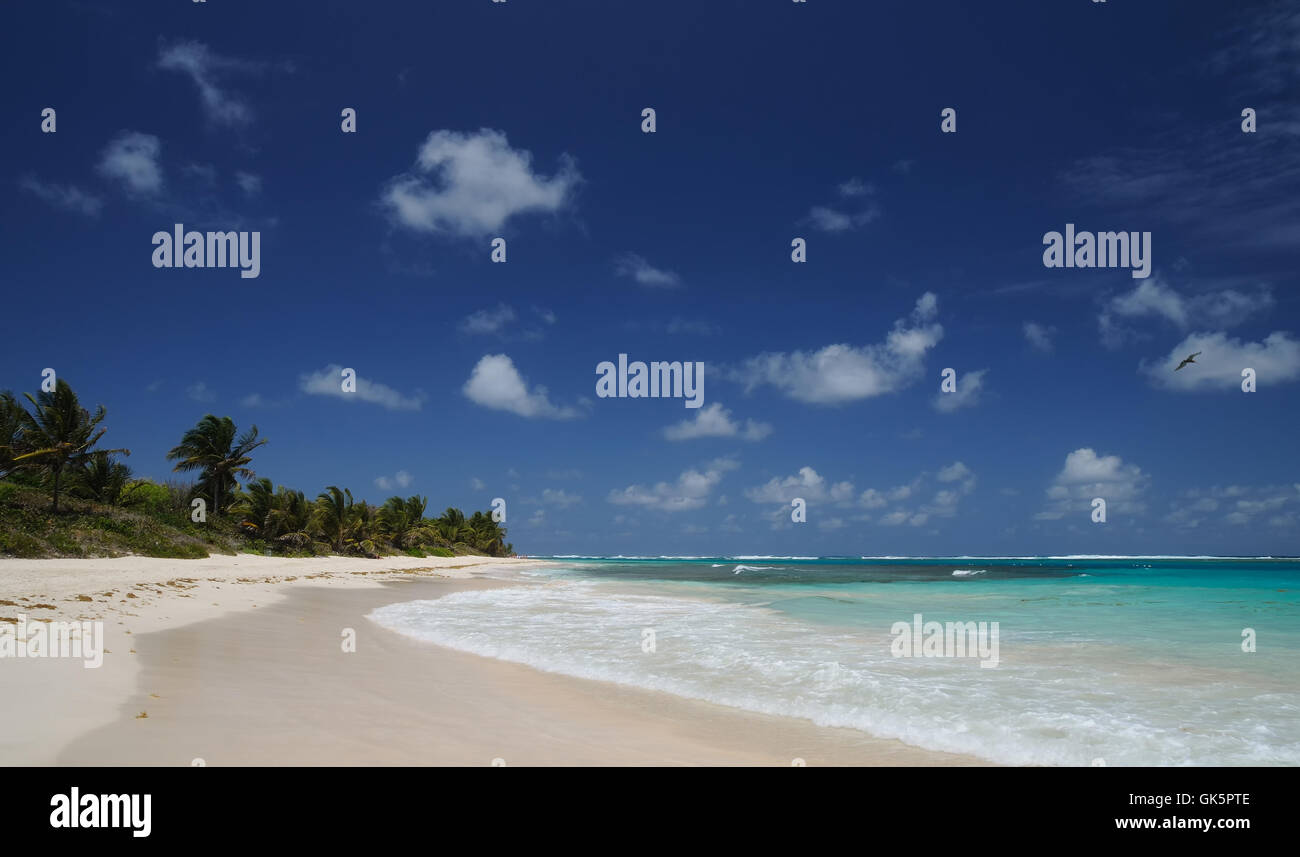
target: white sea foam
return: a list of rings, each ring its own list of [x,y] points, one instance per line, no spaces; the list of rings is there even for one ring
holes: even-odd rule
[[[952,576],[960,577],[969,576],[973,576],[987,573],[987,569],[956,569],[952,572]]]
[[[781,610],[739,602],[679,597],[670,589],[584,580],[460,592],[436,600],[398,603],[374,610],[368,617],[382,626],[424,641],[561,674],[651,689],[757,712],[803,718],[824,726],[846,727],[936,750],[964,753],[1007,764],[1087,765],[1100,756],[1110,765],[1201,765],[1300,764],[1300,721],[1284,713],[1300,710],[1300,693],[1239,683],[1229,687],[1189,677],[1179,685],[1171,671],[1133,665],[1141,653],[1100,651],[1104,640],[1087,647],[1056,643],[1041,633],[1019,635],[1004,625],[1001,666],[983,670],[971,659],[909,659],[890,656],[888,627],[852,629],[801,622]],[[641,651],[643,628],[654,628],[659,643],[654,654]]]

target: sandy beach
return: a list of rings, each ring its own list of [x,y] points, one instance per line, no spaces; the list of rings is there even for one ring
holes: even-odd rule
[[[516,579],[518,568],[537,561],[480,558],[288,559],[243,555],[202,559],[0,560],[0,620],[103,620],[107,651],[98,670],[71,659],[0,659],[0,765],[215,765],[792,765],[942,765],[982,763],[971,758],[922,750],[852,730],[819,727],[807,721],[757,714],[666,694],[550,673],[419,642],[380,627],[364,617],[374,608],[400,601],[434,598],[466,588],[537,585]],[[355,630],[356,651],[343,652],[344,629]]]

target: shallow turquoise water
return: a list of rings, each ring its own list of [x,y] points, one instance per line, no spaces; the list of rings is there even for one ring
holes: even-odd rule
[[[463,593],[439,600],[392,605],[373,614],[375,621],[421,639],[562,673],[646,687],[757,711],[794,716],[1005,763],[1143,765],[1300,764],[1300,562],[1293,560],[1078,558],[791,559],[777,558],[612,559],[565,558],[532,575],[542,585]],[[899,658],[895,642],[920,613],[924,622],[996,624],[996,666],[950,650]],[[1256,651],[1242,651],[1246,628],[1254,632]]]

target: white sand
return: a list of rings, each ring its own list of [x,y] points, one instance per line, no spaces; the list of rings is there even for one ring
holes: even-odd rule
[[[811,765],[980,764],[973,759],[921,750],[850,730],[822,728],[801,720],[760,715],[665,694],[557,675],[420,643],[377,626],[363,617],[376,607],[397,601],[431,598],[467,587],[530,585],[510,579],[530,561],[476,558],[286,559],[245,555],[204,559],[0,560],[0,602],[0,618],[103,619],[108,652],[99,670],[70,659],[0,659],[0,765],[187,765],[197,758],[210,765],[488,765],[499,758],[509,765],[789,765],[797,756]],[[356,629],[358,651],[344,654],[340,642],[342,628]]]

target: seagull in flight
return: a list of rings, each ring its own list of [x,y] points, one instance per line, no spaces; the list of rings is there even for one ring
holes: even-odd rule
[[[1195,363],[1195,358],[1202,353],[1198,351],[1188,356],[1178,365],[1174,371],[1180,370],[1185,366],[1192,363]]]

